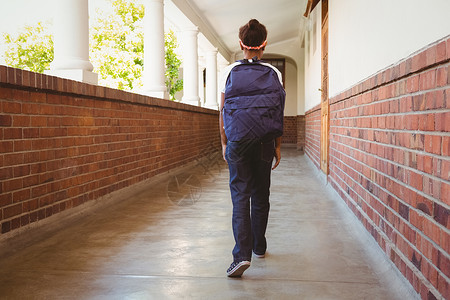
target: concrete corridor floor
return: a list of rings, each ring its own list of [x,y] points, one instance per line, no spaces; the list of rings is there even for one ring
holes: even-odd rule
[[[267,233],[268,253],[265,259],[253,258],[251,267],[238,279],[227,278],[226,271],[232,259],[231,252],[234,243],[231,230],[231,203],[228,186],[228,171],[223,161],[204,161],[118,193],[105,203],[89,207],[69,218],[55,217],[44,226],[38,226],[9,239],[0,240],[0,299],[269,299],[414,299],[418,296],[386,259],[379,248],[337,196],[326,185],[319,172],[306,157],[294,149],[283,148],[281,165],[272,173],[271,208]]]

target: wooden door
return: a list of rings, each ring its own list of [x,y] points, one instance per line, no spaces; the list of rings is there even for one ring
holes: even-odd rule
[[[322,60],[321,71],[321,77],[322,81],[321,86],[321,144],[320,163],[321,169],[327,176],[329,173],[329,110],[328,87],[328,0],[322,0],[322,19],[321,56]]]

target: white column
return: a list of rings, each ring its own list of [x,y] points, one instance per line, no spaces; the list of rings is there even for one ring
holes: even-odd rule
[[[182,33],[182,43],[181,43],[183,50],[183,63],[184,67],[183,74],[183,88],[184,92],[182,102],[198,106],[200,105],[200,99],[198,93],[198,27],[183,30]]]
[[[199,91],[200,105],[203,106],[204,106],[205,102],[205,92],[204,79],[203,72],[205,68],[205,67],[200,64],[199,63],[198,70],[198,83]]]
[[[145,0],[143,2],[145,7],[144,26],[144,59],[143,82],[143,93],[153,97],[168,99],[167,89],[165,85],[165,59],[164,36],[164,5],[163,0]]]
[[[98,84],[98,75],[92,72],[93,66],[89,60],[89,17],[88,0],[65,0],[63,1],[55,1],[56,9],[57,13],[54,19],[54,59],[50,66],[50,71],[44,72],[47,74],[88,83],[93,84]]]
[[[218,109],[217,86],[217,55],[218,51],[216,48],[215,50],[206,52],[206,100],[205,107],[213,109]]]

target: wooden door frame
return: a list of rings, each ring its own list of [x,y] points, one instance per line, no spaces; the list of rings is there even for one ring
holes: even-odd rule
[[[320,167],[323,172],[327,175],[329,174],[329,135],[330,127],[329,108],[328,81],[329,81],[328,76],[328,0],[322,0],[322,19],[321,26],[322,30],[321,37],[321,107],[321,132],[320,159]]]

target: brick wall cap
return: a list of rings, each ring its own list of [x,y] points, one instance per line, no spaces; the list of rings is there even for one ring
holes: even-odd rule
[[[195,106],[183,103],[137,94],[132,92],[119,90],[102,86],[98,86],[44,74],[41,74],[6,66],[0,65],[0,87],[7,85],[19,89],[31,89],[38,92],[56,92],[64,94],[75,94],[81,97],[91,97],[103,100],[107,100],[120,101],[132,103],[137,103],[141,105],[163,107],[178,110],[190,111],[208,114],[218,114],[218,110]]]

